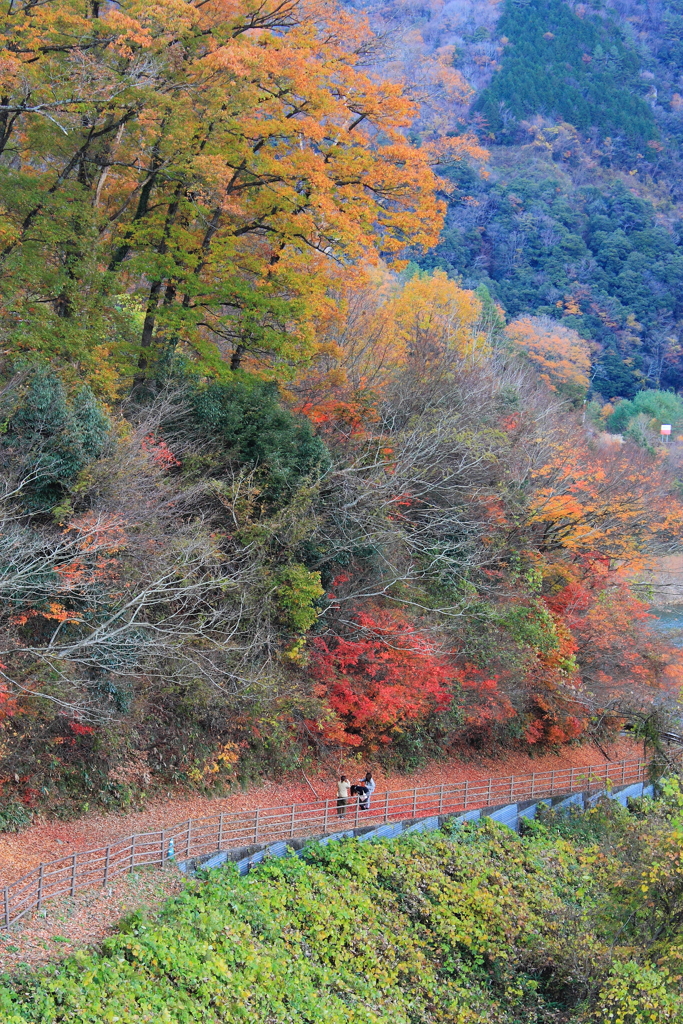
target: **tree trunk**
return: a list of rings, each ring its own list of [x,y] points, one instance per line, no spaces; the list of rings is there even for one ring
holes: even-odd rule
[[[148,351],[152,344],[156,319],[156,314],[159,302],[159,298],[163,282],[159,279],[151,284],[141,338],[140,351],[138,362],[138,372],[134,379],[134,388],[144,382],[149,361],[148,356]]]
[[[231,371],[235,371],[240,368],[242,357],[246,347],[240,343],[235,349],[232,355],[230,366]]]

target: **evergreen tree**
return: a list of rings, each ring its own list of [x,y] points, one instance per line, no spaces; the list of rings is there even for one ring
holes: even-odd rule
[[[26,482],[23,491],[27,507],[34,511],[48,511],[56,505],[84,467],[102,455],[109,429],[109,421],[102,411],[89,387],[83,386],[70,404],[60,377],[49,368],[41,368],[34,373],[22,401],[10,419],[5,440],[6,454],[12,458]]]

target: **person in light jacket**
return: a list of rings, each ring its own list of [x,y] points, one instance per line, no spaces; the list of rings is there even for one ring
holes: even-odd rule
[[[338,816],[343,816],[345,815],[351,789],[351,785],[348,779],[345,775],[341,775],[338,783],[337,784],[337,812]]]

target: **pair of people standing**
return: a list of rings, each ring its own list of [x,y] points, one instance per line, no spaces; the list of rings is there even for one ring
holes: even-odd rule
[[[337,787],[337,813],[340,817],[345,815],[350,796],[358,796],[359,810],[368,810],[370,805],[370,799],[377,786],[370,771],[356,784],[352,785],[346,775],[341,775]]]

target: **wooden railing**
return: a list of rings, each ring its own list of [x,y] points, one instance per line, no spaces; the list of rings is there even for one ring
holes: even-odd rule
[[[45,900],[97,884],[106,885],[116,877],[145,866],[162,866],[172,859],[183,861],[230,848],[251,846],[291,838],[314,837],[364,825],[449,814],[580,791],[595,791],[608,785],[619,786],[645,781],[646,764],[639,760],[626,760],[608,764],[449,784],[373,794],[369,809],[361,810],[356,800],[350,803],[343,815],[338,813],[336,798],[246,811],[228,811],[209,817],[189,820],[155,832],[141,833],[117,840],[101,848],[80,852],[43,864],[1,890],[0,927],[8,927],[33,910],[39,910]]]

